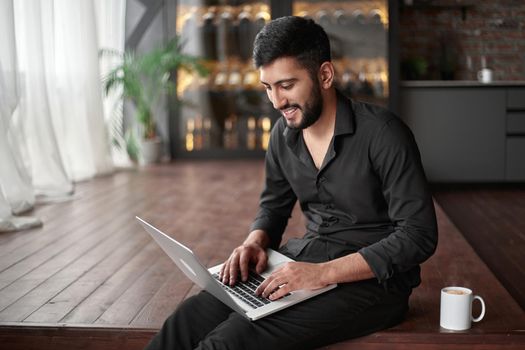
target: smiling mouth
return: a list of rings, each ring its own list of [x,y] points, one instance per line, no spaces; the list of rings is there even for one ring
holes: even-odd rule
[[[290,118],[298,108],[296,107],[288,107],[290,108],[282,109],[281,112],[285,118]]]

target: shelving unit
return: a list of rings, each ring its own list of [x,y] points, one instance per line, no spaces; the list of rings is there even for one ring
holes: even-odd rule
[[[389,0],[313,1],[244,1],[240,0],[220,1],[212,0],[199,2],[182,0],[172,10],[169,32],[179,35],[186,44],[184,49],[187,53],[202,57],[211,74],[205,78],[192,77],[182,71],[178,72],[177,83],[177,96],[188,103],[182,106],[172,106],[170,113],[171,155],[177,158],[233,158],[260,157],[264,155],[272,126],[281,115],[273,109],[259,80],[259,73],[253,66],[251,55],[256,34],[269,20],[285,15],[295,15],[312,18],[326,30],[331,40],[333,62],[336,69],[336,83],[339,89],[350,97],[386,106],[390,104],[390,91],[397,78],[396,72],[392,73],[392,58],[397,55],[390,49]]]

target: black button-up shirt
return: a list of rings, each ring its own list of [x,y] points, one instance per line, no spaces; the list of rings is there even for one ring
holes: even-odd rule
[[[416,143],[408,127],[397,117],[383,108],[347,99],[338,92],[335,131],[321,168],[316,168],[304,141],[301,131],[288,128],[282,117],[275,125],[272,132],[266,157],[266,178],[265,187],[261,195],[259,212],[250,229],[261,229],[266,231],[274,247],[278,246],[297,199],[306,218],[306,235],[301,239],[290,239],[286,245],[286,250],[297,257],[314,239],[326,242],[326,261],[358,251],[368,263],[379,282],[383,283],[396,274],[401,276],[412,287],[420,283],[419,265],[434,253],[437,243],[437,227],[433,203],[425,177]]]

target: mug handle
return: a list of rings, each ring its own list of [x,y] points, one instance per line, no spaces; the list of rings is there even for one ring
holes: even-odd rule
[[[480,315],[476,318],[475,319],[472,315],[471,318],[472,322],[478,322],[482,320],[485,314],[485,304],[483,299],[479,296],[475,295],[473,298],[472,302],[477,299],[478,300],[480,301],[482,307]]]

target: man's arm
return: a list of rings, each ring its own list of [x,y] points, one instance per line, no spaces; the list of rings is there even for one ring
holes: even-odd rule
[[[281,167],[279,154],[285,146],[282,139],[283,138],[284,122],[282,117],[275,125],[272,131],[265,159],[265,185],[260,197],[259,208],[255,219],[250,227],[250,231],[261,230],[265,231],[270,241],[268,247],[274,249],[278,249],[285,229],[294,206],[298,199]]]
[[[391,118],[374,138],[370,148],[370,157],[376,173],[382,184],[383,195],[388,207],[388,215],[394,226],[394,231],[385,238],[369,246],[360,249],[358,253],[362,255],[369,265],[378,281],[382,283],[397,274],[408,271],[416,267],[431,256],[435,251],[438,239],[436,218],[431,194],[424,173],[418,149],[412,133],[398,118]]]
[[[278,248],[289,217],[297,199],[285,175],[282,171],[279,161],[279,140],[282,136],[284,125],[282,119],[273,128],[265,160],[265,187],[261,194],[258,213],[250,228],[250,233],[242,245],[235,249],[223,266],[221,273],[223,283],[235,284],[239,271],[244,282],[248,277],[249,264],[255,265],[257,273],[261,273],[266,269],[267,261],[266,248]]]

